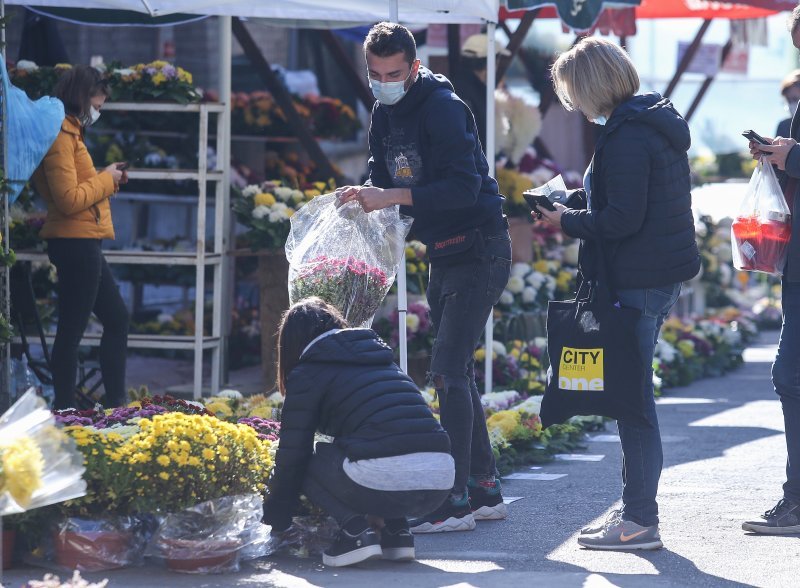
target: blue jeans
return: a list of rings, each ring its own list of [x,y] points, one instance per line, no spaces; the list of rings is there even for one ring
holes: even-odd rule
[[[777,356],[772,368],[772,377],[775,390],[779,397],[783,408],[788,456],[786,470],[787,480],[783,487],[785,498],[796,503],[800,503],[800,283],[792,283],[784,280],[782,286],[782,300],[783,320]]]
[[[644,411],[651,425],[618,421],[623,457],[622,477],[623,481],[623,518],[644,526],[658,525],[658,507],[656,499],[658,485],[663,465],[663,453],[655,403],[652,379],[655,347],[661,327],[680,294],[681,283],[663,287],[644,289],[618,290],[620,304],[624,307],[636,308],[643,312],[636,328],[642,364],[645,373],[643,391]]]
[[[482,336],[487,319],[508,281],[511,262],[511,242],[507,231],[485,239],[485,251],[481,258],[469,262],[449,264],[431,260],[430,279],[426,295],[430,308],[435,337],[432,355],[431,374],[440,404],[441,423],[451,439],[451,451],[455,464],[454,494],[465,492],[469,475],[487,477],[496,475],[496,466],[489,439],[484,414],[474,376],[474,352]]]

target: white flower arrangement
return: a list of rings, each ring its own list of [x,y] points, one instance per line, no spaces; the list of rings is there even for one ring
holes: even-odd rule
[[[481,404],[487,409],[494,412],[504,410],[520,400],[520,393],[514,390],[506,390],[502,391],[492,392],[484,394],[481,398]]]
[[[244,398],[241,392],[233,389],[225,389],[220,391],[217,395],[217,397],[229,399],[234,400],[241,400]]]
[[[35,62],[28,60],[21,60],[16,63],[16,69],[28,72],[38,71],[39,67]]]
[[[288,187],[276,187],[273,192],[277,199],[284,202],[288,201],[292,197],[294,190]]]
[[[243,196],[250,198],[252,198],[257,194],[261,192],[261,188],[257,185],[247,185],[242,191]]]
[[[659,340],[656,345],[655,352],[655,356],[668,364],[674,362],[677,356],[677,349],[673,345],[668,342],[663,340]]]
[[[524,290],[525,284],[523,278],[517,275],[514,275],[509,278],[506,288],[509,291],[513,294],[519,294]]]
[[[504,152],[511,161],[518,162],[541,130],[542,123],[541,114],[538,108],[521,97],[514,95],[504,89],[498,89],[495,93],[496,143],[496,153]]]
[[[254,208],[252,212],[253,218],[257,219],[261,219],[270,214],[270,207],[263,205],[259,205]]]
[[[534,395],[519,404],[513,406],[509,409],[518,412],[522,412],[533,415],[539,415],[541,410],[541,406],[543,395]]]

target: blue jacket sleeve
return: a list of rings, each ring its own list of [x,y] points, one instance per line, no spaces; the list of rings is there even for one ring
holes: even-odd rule
[[[636,233],[642,226],[646,213],[651,161],[647,142],[627,135],[621,128],[617,135],[607,143],[603,151],[603,162],[599,174],[593,174],[593,181],[602,182],[603,191],[608,204],[601,210],[565,210],[561,218],[561,227],[567,235],[582,239],[590,239],[619,240]]]
[[[271,525],[276,531],[282,531],[290,526],[299,502],[299,498],[308,465],[313,453],[314,437],[319,419],[317,404],[309,402],[311,394],[303,394],[310,384],[303,378],[290,376],[287,382],[287,391],[281,418],[281,434],[273,473],[269,485],[269,493],[264,505],[264,523]]]
[[[439,100],[430,110],[424,124],[424,136],[434,160],[434,169],[429,170],[429,177],[436,178],[432,183],[411,188],[414,211],[431,211],[457,209],[473,206],[477,201],[482,182],[482,178],[476,167],[475,161],[476,139],[472,121],[468,119],[468,111],[456,97],[444,100]]]
[[[380,129],[381,125],[376,122],[376,118],[382,114],[377,111],[377,101],[376,105],[373,109],[371,122],[368,135],[370,157],[368,161],[368,178],[364,184],[367,185],[385,189],[392,188],[393,184],[390,174],[386,166],[385,149],[383,142],[384,137]]]

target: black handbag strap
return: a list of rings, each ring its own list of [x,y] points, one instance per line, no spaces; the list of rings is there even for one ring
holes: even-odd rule
[[[600,301],[614,304],[618,302],[619,298],[613,280],[609,265],[605,240],[602,236],[599,230],[597,221],[599,212],[597,209],[593,209],[588,212],[593,216],[596,236],[594,240],[597,245],[598,259],[598,275],[593,286],[593,295],[599,297]],[[590,163],[590,181],[593,184],[595,163],[598,157],[600,151],[598,148]],[[596,194],[594,184],[589,187],[592,193]]]

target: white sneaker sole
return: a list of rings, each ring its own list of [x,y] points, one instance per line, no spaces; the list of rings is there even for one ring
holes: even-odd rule
[[[604,545],[602,544],[591,544],[583,542],[579,539],[578,544],[582,547],[592,550],[617,551],[653,550],[664,548],[661,540],[656,540],[645,543]]]
[[[445,532],[468,531],[474,530],[476,525],[474,516],[471,514],[462,518],[451,517],[443,521],[436,523],[426,522],[410,529],[413,534],[419,534]]]
[[[384,548],[382,551],[384,560],[393,561],[411,561],[415,559],[415,547],[399,547],[397,548]]]
[[[743,523],[741,528],[745,531],[765,535],[789,535],[800,534],[800,525],[785,527],[770,527],[765,525]]]
[[[324,553],[322,557],[324,565],[332,567],[341,567],[348,566],[363,562],[372,559],[381,558],[383,554],[380,545],[370,545],[336,556],[330,556]]]
[[[495,520],[502,520],[507,518],[508,514],[507,504],[500,503],[494,506],[483,506],[478,509],[473,511],[473,516],[476,521]]]

